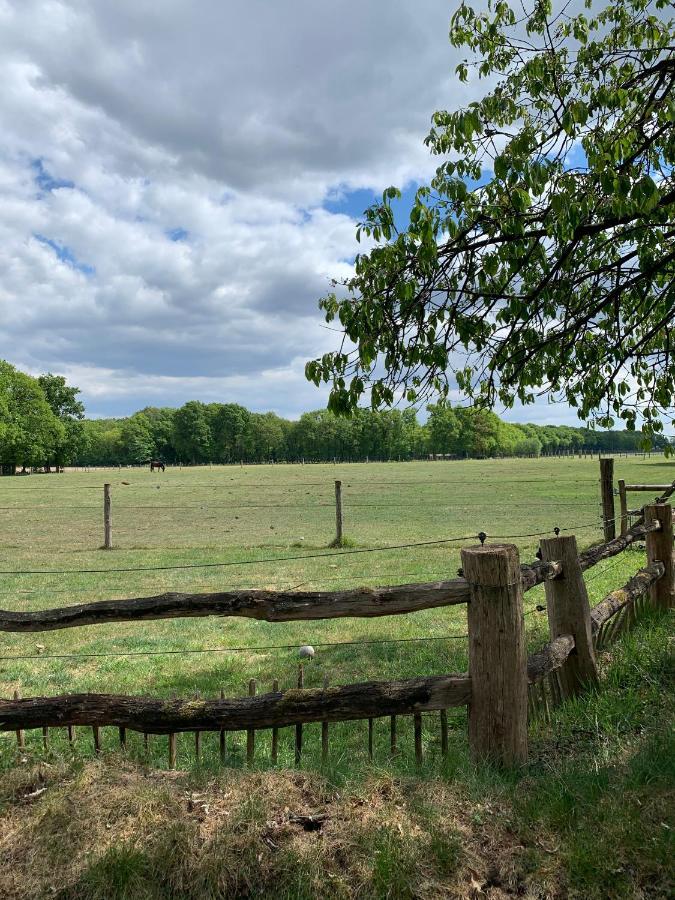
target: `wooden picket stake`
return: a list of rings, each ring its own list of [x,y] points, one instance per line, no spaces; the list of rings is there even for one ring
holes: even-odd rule
[[[440,712],[441,745],[441,753],[444,758],[448,755],[448,729],[447,710],[443,709]]]
[[[23,751],[25,748],[25,732],[21,729],[17,729],[16,734],[18,749]],[[16,700],[20,699],[20,696],[18,690],[14,690],[14,699]]]
[[[272,727],[271,752],[271,760],[273,765],[276,765],[278,760],[278,732],[280,730],[276,727]],[[272,689],[274,693],[277,693],[279,689],[279,683],[277,679],[274,679]]]
[[[322,760],[323,765],[327,764],[329,749],[329,725],[327,721],[323,721],[321,727]],[[329,679],[328,675],[324,675],[323,685],[326,690],[329,685]]]
[[[415,713],[413,717],[414,727],[414,741],[416,762],[419,766],[423,760],[422,729],[422,718],[420,713]]]
[[[474,759],[485,760],[506,767],[523,765],[527,760],[527,677],[522,583],[517,546],[508,544],[472,546],[461,551],[462,567],[470,592],[468,611],[469,655],[469,673],[471,684],[468,724],[470,750]]]
[[[295,725],[295,764],[296,766],[300,765],[302,752],[303,738],[303,726],[301,722]],[[298,689],[302,689],[304,686],[304,670],[301,662],[298,666],[298,674],[297,685]]]
[[[176,768],[177,748],[177,738],[176,733],[171,732],[168,736],[169,764],[169,768],[172,770]],[[172,698],[176,700],[176,693],[172,694]]]
[[[195,757],[197,762],[199,762],[201,757],[201,732],[197,729],[194,733],[195,747]],[[200,699],[200,693],[198,690],[195,694],[195,699]]]
[[[226,734],[225,729],[221,728],[219,735],[219,749],[220,761],[223,766],[226,762],[227,755]],[[224,689],[221,689],[220,694],[220,698],[222,701],[225,697]]]
[[[544,678],[538,684],[540,706],[545,720],[546,722],[550,722],[550,708]]]
[[[255,731],[252,727],[247,730],[247,764],[250,768],[254,764],[255,746]],[[255,696],[257,687],[256,683],[256,679],[249,679],[248,694],[251,697]]]
[[[392,756],[397,754],[397,719],[395,715],[390,716],[390,751]]]

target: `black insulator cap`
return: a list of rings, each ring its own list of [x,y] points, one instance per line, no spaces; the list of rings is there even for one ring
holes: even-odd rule
[[[554,532],[555,535],[557,536],[555,537],[559,536],[560,532],[560,528],[557,526],[553,528]]]
[[[478,537],[482,546],[483,546],[487,537],[487,534],[483,531],[482,531],[478,533]]]

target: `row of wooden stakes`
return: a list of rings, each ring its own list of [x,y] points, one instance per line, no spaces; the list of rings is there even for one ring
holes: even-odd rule
[[[415,757],[418,764],[423,762],[422,713],[413,713]],[[442,756],[446,756],[448,752],[448,725],[447,710],[441,709],[439,713]],[[246,753],[247,765],[253,766],[255,753],[256,729],[250,728],[246,730]],[[295,764],[300,765],[303,749],[303,723],[294,725],[295,734],[294,738]],[[397,716],[391,715],[389,725],[390,751],[393,756],[398,752],[398,739]],[[327,763],[329,752],[329,722],[321,722],[321,754],[323,763]],[[168,733],[169,769],[175,769],[177,757],[177,733]],[[271,727],[271,762],[275,766],[278,762],[279,728]],[[219,750],[221,763],[226,765],[228,754],[225,729],[219,729]],[[368,756],[372,761],[374,753],[374,718],[368,718]],[[94,751],[101,754],[101,726],[93,725],[92,728]],[[195,758],[200,761],[202,750],[202,731],[194,731]],[[121,726],[118,730],[120,748],[127,749],[127,729]],[[297,688],[304,688],[304,666],[300,663],[298,667]],[[16,732],[19,751],[25,749],[25,734],[22,729]],[[49,750],[49,726],[42,726],[44,750]],[[249,679],[248,695],[252,697],[257,693],[257,679]],[[69,725],[67,729],[68,741],[72,746],[75,738],[75,726]],[[149,733],[143,733],[144,751],[149,751]],[[279,692],[279,683],[276,678],[272,685],[272,692]],[[329,687],[329,677],[325,675],[323,681],[324,688]],[[14,699],[20,699],[18,691],[14,691]],[[225,694],[221,690],[220,698],[224,700]],[[201,697],[197,692],[195,699]]]

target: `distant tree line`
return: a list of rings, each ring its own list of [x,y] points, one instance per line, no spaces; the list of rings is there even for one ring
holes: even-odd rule
[[[0,360],[0,462],[8,470],[17,466],[53,468],[68,465],[111,465],[144,464],[153,459],[186,464],[291,461],[304,460],[308,462],[415,459],[438,455],[460,458],[482,458],[578,452],[628,452],[641,450],[641,433],[626,431],[600,431],[572,427],[506,423],[489,410],[429,405],[426,422],[421,423],[413,409],[377,411],[358,409],[349,417],[339,417],[326,410],[307,412],[294,422],[271,413],[253,413],[239,404],[190,401],[177,409],[148,407],[126,418],[86,420],[78,388],[68,385],[63,377],[48,373],[34,378]],[[653,442],[655,449],[666,447],[668,439],[657,435]]]

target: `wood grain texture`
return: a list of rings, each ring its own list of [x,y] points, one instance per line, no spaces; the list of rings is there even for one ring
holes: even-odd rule
[[[522,581],[517,549],[514,545],[497,544],[462,549],[463,572],[470,585],[471,597],[468,607],[469,654],[469,675],[472,685],[471,702],[469,706],[468,727],[471,752],[475,759],[486,759],[505,767],[523,765],[527,759],[527,683]]]
[[[650,533],[646,538],[647,563],[662,562],[664,566],[663,575],[650,586],[650,596],[652,601],[658,608],[666,610],[675,607],[675,569],[673,557],[673,517],[671,505],[665,504],[645,505],[644,514],[646,524],[657,523],[661,526],[659,531]]]
[[[540,545],[543,559],[554,559],[562,562],[563,573],[561,578],[545,582],[550,638],[554,640],[562,635],[572,635],[574,639],[574,649],[559,669],[559,684],[563,700],[580,695],[584,690],[597,684],[598,680],[591,624],[589,599],[578,556],[576,539],[572,534],[541,539]]]
[[[199,594],[169,593],[148,597],[101,601],[45,610],[27,611],[0,611],[0,631],[19,632],[33,632],[96,624],[184,617],[237,616],[273,622],[323,619],[343,617],[373,617],[404,613],[467,602],[469,598],[468,586],[462,578],[450,581],[326,592],[241,590]]]

